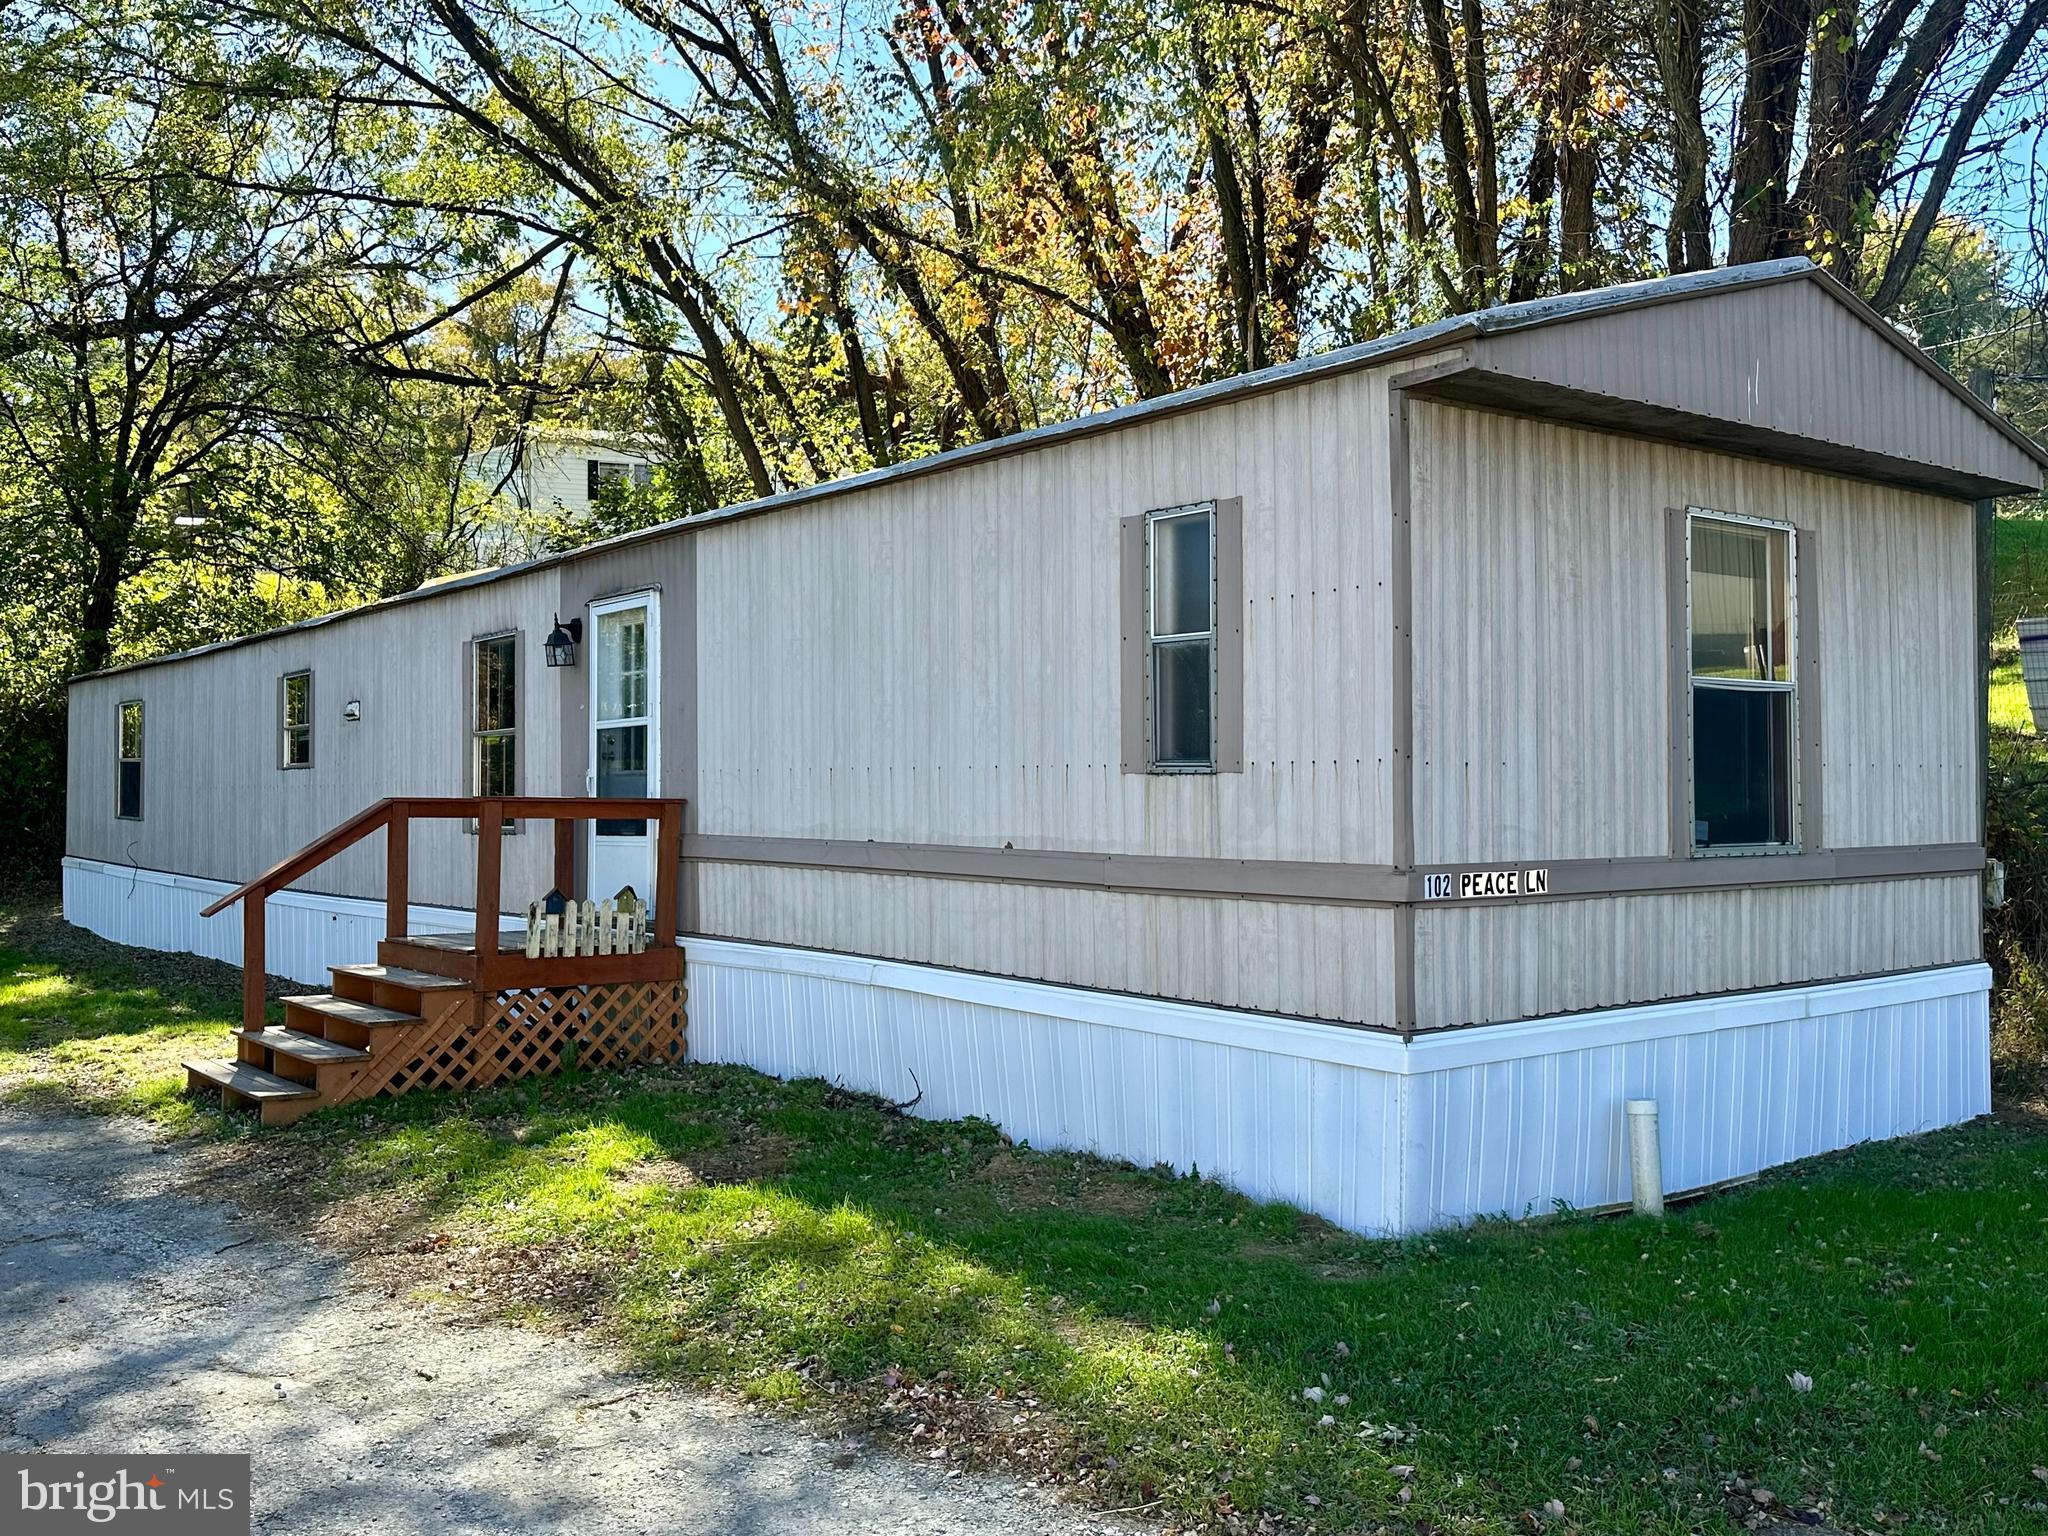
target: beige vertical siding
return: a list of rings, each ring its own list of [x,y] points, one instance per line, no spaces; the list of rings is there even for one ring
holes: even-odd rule
[[[1844,978],[1978,959],[1981,916],[1979,881],[1966,877],[1654,895],[1485,907],[1424,907],[1416,915],[1416,993],[1419,1027],[1431,1029],[1713,993]]]
[[[1417,402],[1411,407],[1415,640],[1416,852],[1418,863],[1649,856],[1668,845],[1663,501],[1633,472],[1650,445],[1518,418]]]
[[[466,589],[175,663],[92,679],[72,688],[68,852],[77,856],[236,882],[246,880],[385,795],[469,793],[463,647],[475,635],[510,629],[520,632],[521,787],[554,793],[561,752],[555,678],[546,670],[541,648],[559,588],[559,574],[549,571]],[[413,900],[468,907],[474,897],[472,837],[454,823],[418,826],[413,837]],[[135,823],[113,818],[113,731],[118,703],[135,697],[145,702],[145,818]],[[314,762],[308,770],[277,768],[277,678],[301,667],[314,671]],[[300,889],[380,897],[384,882],[382,836],[375,835],[300,884]],[[507,841],[505,890],[515,894],[541,879],[552,846],[545,837],[522,835]],[[351,698],[363,703],[361,722],[343,724],[342,707]]]
[[[708,530],[699,535],[700,829],[707,833],[851,838],[1203,856],[1384,862],[1390,855],[1389,537],[1384,374],[1353,374]],[[1230,495],[1245,500],[1245,772],[1153,778],[1119,771],[1117,518],[1147,509]]]
[[[1971,510],[1962,503],[1754,461],[1504,415],[1418,402],[1413,408],[1418,862],[1660,857],[1669,851],[1666,507],[1695,505],[1812,528],[1820,559],[1800,571],[1800,591],[1819,605],[1824,843],[1836,848],[1973,841],[1976,837]]]
[[[706,865],[701,875],[705,932],[970,969],[1008,976],[1350,1022],[1385,1024],[1393,964],[1393,914],[1385,909],[1319,907],[1302,903],[1202,899],[999,883],[737,865]]]
[[[1490,368],[1626,400],[1641,401],[1888,456],[2034,484],[2040,472],[2020,447],[1991,432],[1969,406],[1813,280],[1799,280],[1605,315],[1483,339],[1478,359]]]

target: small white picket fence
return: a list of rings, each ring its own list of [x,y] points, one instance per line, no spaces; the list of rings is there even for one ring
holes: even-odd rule
[[[631,900],[623,902],[607,899],[601,902],[567,902],[561,914],[548,914],[542,901],[529,904],[524,952],[528,958],[639,954],[647,948],[648,922],[644,904]]]

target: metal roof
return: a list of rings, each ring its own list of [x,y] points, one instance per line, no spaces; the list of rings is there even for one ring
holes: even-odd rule
[[[111,667],[71,680],[76,681],[185,660],[593,558],[646,541],[799,506],[1122,428],[1130,424],[1199,409],[1386,362],[1473,338],[1511,333],[1567,321],[1791,281],[1811,281],[1855,313],[1987,424],[2048,470],[2048,452],[1981,401],[1867,305],[1804,257],[1671,276],[1515,303],[1445,319],[1322,354],[948,451],[691,515],[539,558],[442,580],[407,593],[260,633]]]

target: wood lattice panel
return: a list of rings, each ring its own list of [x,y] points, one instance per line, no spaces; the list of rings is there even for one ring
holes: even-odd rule
[[[431,1033],[384,1082],[381,1090],[395,1095],[423,1088],[475,1088],[563,1071],[565,1053],[572,1047],[577,1068],[606,1068],[681,1061],[685,1048],[684,988],[679,981],[510,990],[478,997],[474,1023]]]

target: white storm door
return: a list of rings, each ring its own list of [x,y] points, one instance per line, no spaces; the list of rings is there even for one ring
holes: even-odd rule
[[[591,604],[589,793],[610,799],[659,795],[659,596],[646,593]],[[588,898],[607,899],[629,885],[640,900],[652,903],[656,819],[593,821],[589,859]]]

